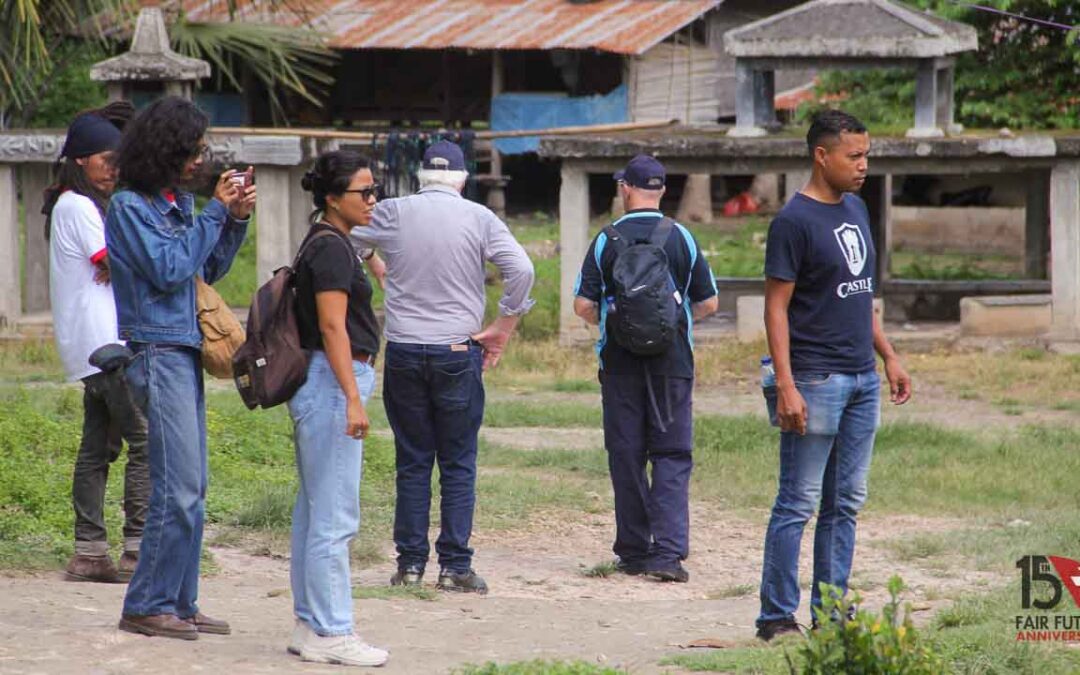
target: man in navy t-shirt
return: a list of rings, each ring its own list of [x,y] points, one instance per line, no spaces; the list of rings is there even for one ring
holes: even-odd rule
[[[632,575],[647,574],[665,581],[687,582],[690,575],[680,564],[689,553],[688,487],[692,466],[692,394],[694,373],[692,322],[713,313],[719,307],[714,277],[693,236],[686,228],[665,218],[659,207],[667,177],[663,165],[651,156],[639,155],[614,176],[627,214],[593,239],[583,263],[575,292],[575,313],[601,329],[596,351],[599,357],[605,443],[615,500],[616,536],[614,547],[619,571]],[[619,343],[612,318],[618,315],[613,274],[616,260],[632,253],[627,246],[648,241],[664,250],[671,284],[664,296],[677,304],[669,345],[656,354],[643,355]],[[652,463],[651,483],[645,465]]]
[[[799,605],[798,562],[801,539],[807,522],[817,509],[811,607],[821,607],[820,584],[826,583],[846,591],[854,550],[856,517],[865,500],[867,479],[880,412],[880,384],[874,352],[882,357],[893,403],[902,404],[911,397],[911,382],[873,312],[875,256],[866,205],[856,194],[865,181],[870,140],[866,129],[856,118],[839,111],[826,111],[814,117],[807,140],[814,167],[809,183],[786,204],[770,225],[766,251],[766,331],[776,374],[776,416],[781,429],[779,491],[773,507],[766,537],[757,636],[765,640],[799,629],[793,616]]]

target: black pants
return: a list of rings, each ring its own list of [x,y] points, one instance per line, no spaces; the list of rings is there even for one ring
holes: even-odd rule
[[[616,523],[616,537],[613,550],[620,559],[629,564],[645,564],[651,568],[666,569],[686,558],[689,552],[689,484],[692,467],[693,428],[692,419],[692,379],[652,376],[653,393],[662,419],[658,419],[644,374],[600,372],[604,434],[614,495]],[[648,463],[652,465],[651,478],[647,470]]]
[[[125,474],[124,499],[125,524],[123,530],[126,550],[137,550],[146,518],[150,492],[149,468],[147,452],[147,426],[145,417],[132,399],[121,369],[112,373],[98,373],[84,378],[84,415],[83,432],[74,471],[72,495],[75,514],[76,554],[103,555],[109,550],[104,515],[105,495],[110,466],[120,456],[123,439],[128,442],[128,456]]]

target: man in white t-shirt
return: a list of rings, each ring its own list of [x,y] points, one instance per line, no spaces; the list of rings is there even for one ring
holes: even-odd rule
[[[81,380],[84,384],[84,418],[82,438],[75,465],[72,496],[75,515],[75,554],[66,568],[68,580],[112,582],[127,581],[136,566],[148,505],[150,488],[145,419],[129,393],[122,368],[106,374],[89,364],[90,354],[103,345],[119,342],[116,309],[109,280],[103,214],[116,183],[116,172],[111,163],[112,152],[120,138],[120,129],[99,113],[84,113],[73,120],[64,146],[55,184],[45,192],[45,209],[50,247],[50,293],[56,345],[69,381]],[[119,457],[123,438],[128,444],[128,459],[125,473],[123,551],[118,568],[110,556],[104,516],[104,501],[110,464]]]

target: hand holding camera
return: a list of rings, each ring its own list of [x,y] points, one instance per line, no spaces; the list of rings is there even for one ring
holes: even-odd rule
[[[253,181],[254,168],[249,165],[246,170],[242,171],[231,169],[222,173],[219,179],[214,196],[228,207],[231,216],[236,219],[243,220],[249,217],[256,203],[256,187]]]

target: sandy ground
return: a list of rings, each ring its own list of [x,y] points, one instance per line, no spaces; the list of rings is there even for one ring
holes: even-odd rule
[[[692,508],[692,554],[686,565],[692,576],[689,584],[667,584],[631,577],[589,578],[582,571],[611,558],[612,516],[575,513],[548,514],[509,532],[475,533],[476,567],[493,589],[487,597],[440,594],[435,601],[400,598],[356,601],[357,626],[367,640],[392,651],[385,673],[445,673],[470,663],[519,661],[540,658],[577,659],[624,668],[634,673],[676,672],[657,663],[697,639],[712,638],[732,646],[752,644],[766,511],[737,515],[696,502]],[[204,578],[200,595],[204,612],[233,622],[233,636],[205,636],[196,642],[141,637],[116,630],[124,586],[65,582],[60,574],[0,576],[0,673],[204,673],[343,672],[340,667],[305,664],[284,652],[292,624],[287,560],[252,554],[242,548],[213,548],[217,572]],[[962,520],[879,516],[862,519],[853,585],[862,590],[868,607],[879,607],[887,597],[884,585],[891,573],[900,573],[911,589],[908,595],[924,621],[953,594],[980,584],[995,585],[1005,580],[966,569],[964,560],[935,558],[927,568],[900,559],[882,542],[926,532],[942,532],[971,526]],[[1021,421],[983,403],[942,399],[932,389],[903,410],[903,418],[973,428],[1006,427]],[[598,429],[484,429],[487,441],[517,447],[552,447],[587,450],[603,446]],[[741,390],[713,387],[697,392],[696,411],[717,414],[761,414],[761,399]],[[393,571],[392,561],[354,572],[356,585],[384,586]],[[801,575],[809,578],[812,527],[807,529]],[[597,401],[596,394],[563,394],[557,400]],[[901,414],[886,405],[886,421]],[[388,562],[393,556],[388,542],[383,551]],[[805,604],[800,620],[809,620]]]
[[[618,575],[607,578],[586,578],[582,570],[609,559],[612,524],[605,516],[549,516],[515,532],[476,533],[476,564],[493,590],[486,598],[441,594],[435,599],[356,600],[357,624],[367,640],[392,650],[386,673],[443,673],[469,663],[506,662],[539,658],[579,659],[621,667],[635,673],[668,672],[657,662],[697,639],[712,638],[733,646],[752,643],[764,518],[756,523],[696,505],[693,510],[693,552],[686,564],[692,576],[689,584],[668,584]],[[284,651],[292,623],[287,561],[225,547],[212,550],[218,571],[203,580],[200,596],[204,611],[233,622],[233,636],[203,636],[197,643],[136,636],[115,629],[124,586],[65,582],[59,574],[0,577],[0,631],[7,637],[0,649],[0,673],[335,672],[341,668],[304,664]],[[945,531],[964,526],[962,521],[905,517],[868,519],[861,525],[857,579],[870,607],[881,606],[887,575],[898,571],[913,589],[908,597],[925,618],[951,593],[979,582],[956,561],[938,561],[928,570],[892,559],[889,547],[872,545],[877,541],[931,531]],[[353,581],[360,586],[383,586],[394,569],[390,562],[357,572]],[[803,577],[809,575],[809,560],[804,556]],[[985,584],[1001,581],[983,574]]]

